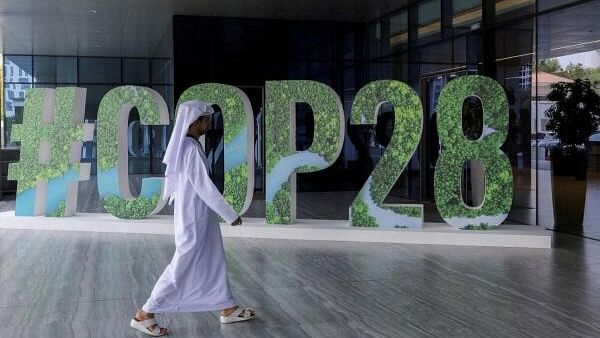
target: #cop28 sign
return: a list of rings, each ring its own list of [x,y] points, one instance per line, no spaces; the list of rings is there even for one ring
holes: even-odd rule
[[[494,80],[483,76],[471,75],[454,79],[445,86],[439,98],[437,125],[442,151],[436,165],[434,179],[436,204],[441,217],[452,227],[467,229],[491,228],[501,224],[507,216],[512,204],[512,170],[508,157],[499,149],[507,137],[509,117],[507,99],[501,86]],[[90,165],[79,163],[82,142],[92,140],[94,126],[83,122],[85,88],[64,87],[55,89],[32,89],[27,93],[22,124],[14,126],[11,142],[21,142],[21,160],[9,166],[9,179],[17,181],[16,216],[70,216],[75,214],[78,182],[89,179]],[[274,81],[266,83],[265,136],[266,160],[266,219],[269,224],[294,224],[296,212],[296,174],[322,170],[333,164],[341,153],[345,132],[344,113],[339,96],[327,85],[313,81]],[[384,200],[411,158],[421,139],[423,120],[423,109],[418,95],[406,84],[395,80],[373,81],[360,89],[353,102],[350,121],[354,125],[375,125],[380,104],[387,102],[394,106],[395,124],[391,140],[384,154],[349,207],[349,217],[352,226],[391,228],[421,228],[423,224],[423,204],[384,204]],[[165,204],[162,194],[163,178],[143,179],[140,193],[136,198],[130,190],[128,177],[127,124],[130,111],[135,107],[139,112],[141,125],[169,125],[168,108],[163,98],[149,87],[123,86],[112,89],[101,99],[97,119],[97,180],[99,193],[105,209],[114,216],[124,219],[142,219],[159,212]],[[238,88],[223,84],[209,83],[192,86],[181,95],[178,103],[196,99],[221,107],[224,123],[224,197],[242,215],[249,207],[254,189],[253,112],[247,96]],[[484,168],[484,202],[478,207],[467,206],[462,199],[461,184],[463,165],[467,160],[478,160]],[[314,138],[309,150],[297,151],[295,147],[295,103],[309,104],[314,114]],[[462,110],[464,100],[469,97],[479,97],[483,108],[483,133],[477,140],[468,139],[462,131]]]

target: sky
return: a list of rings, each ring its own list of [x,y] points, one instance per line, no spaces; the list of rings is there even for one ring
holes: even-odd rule
[[[561,66],[564,68],[571,63],[575,64],[580,63],[585,67],[596,68],[600,67],[600,49],[595,50],[563,56],[558,58]]]

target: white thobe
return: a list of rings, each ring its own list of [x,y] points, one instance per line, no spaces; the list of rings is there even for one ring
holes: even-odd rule
[[[150,297],[142,308],[145,312],[154,313],[177,312],[196,312],[217,310],[235,306],[229,286],[223,243],[216,213],[227,222],[231,223],[237,219],[238,215],[226,201],[211,180],[208,171],[208,162],[200,143],[187,136],[183,142],[184,166],[188,171],[178,174],[178,188],[175,194],[174,218],[175,252],[171,262],[166,268],[155,285]]]

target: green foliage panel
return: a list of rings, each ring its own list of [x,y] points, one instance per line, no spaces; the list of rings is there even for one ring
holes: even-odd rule
[[[380,105],[386,101],[394,106],[394,130],[389,145],[372,173],[354,201],[350,209],[351,225],[365,227],[400,228],[421,228],[423,223],[423,205],[387,205],[383,203],[385,199],[411,158],[419,143],[421,136],[423,120],[423,114],[421,102],[417,94],[408,86],[401,82],[393,80],[382,80],[372,82],[363,87],[357,94],[352,107],[351,124],[358,125],[375,125]]]
[[[31,89],[27,91],[23,116],[23,123],[13,126],[11,142],[20,142],[20,162],[9,164],[8,179],[18,181],[16,209],[16,214],[22,216],[31,216],[38,213],[33,210],[39,210],[40,206],[34,204],[41,203],[46,204],[45,216],[63,216],[64,212],[59,211],[60,206],[66,204],[67,194],[67,189],[62,189],[46,196],[36,196],[36,185],[41,182],[45,183],[60,182],[61,186],[65,187],[70,183],[79,180],[80,168],[78,159],[71,162],[71,147],[84,141],[83,123],[77,123],[74,114],[77,109],[84,109],[80,106],[85,102],[85,92],[83,88],[66,87],[55,89]],[[43,143],[49,145],[49,159],[45,164],[40,161],[40,149]],[[71,203],[77,203],[75,198]]]
[[[292,222],[290,208],[290,188],[289,183],[285,182],[281,189],[277,191],[272,201],[266,204],[266,219],[270,220],[270,224],[289,224]]]
[[[254,190],[254,165],[248,166],[248,163],[254,163],[254,127],[252,107],[246,94],[238,88],[229,85],[214,83],[207,83],[193,86],[184,91],[178,102],[178,106],[185,101],[196,100],[220,107],[223,116],[224,138],[224,190],[223,194],[228,203],[241,215],[249,208]]]
[[[143,178],[141,191],[139,197],[134,197],[130,194],[128,177],[127,133],[128,117],[130,112],[134,107],[138,109],[141,125],[163,125],[168,124],[168,111],[164,99],[155,91],[149,88],[134,86],[122,86],[110,90],[101,100],[98,113],[97,124],[97,137],[98,189],[106,210],[116,217],[126,219],[142,219],[159,211],[163,204],[160,198],[163,184],[163,178]]]
[[[436,205],[441,216],[450,226],[471,230],[490,229],[499,225],[505,220],[512,205],[513,174],[509,160],[506,155],[499,149],[507,138],[509,118],[509,108],[504,90],[495,80],[486,77],[470,75],[458,78],[448,83],[443,89],[438,102],[438,112],[437,127],[442,150],[436,166],[434,180]],[[461,191],[461,185],[463,166],[467,160],[476,160],[484,167],[485,177],[484,203],[478,207],[470,207],[463,202]],[[467,97],[477,97],[481,100],[483,111],[483,125],[481,138],[471,141],[463,134],[462,119],[463,103]]]
[[[140,196],[134,199],[124,199],[115,195],[111,195],[103,199],[105,209],[111,214],[118,218],[125,219],[143,219],[152,213],[152,212],[160,202],[161,195],[158,192],[150,197]]]
[[[266,83],[265,137],[266,157],[266,192],[267,224],[289,224],[293,222],[295,217],[295,173],[304,173],[318,171],[328,167],[337,159],[341,150],[345,128],[343,110],[339,97],[329,86],[315,81],[275,81]],[[312,108],[314,119],[314,136],[312,144],[306,151],[298,152],[295,148],[295,108],[297,103],[306,103]]]

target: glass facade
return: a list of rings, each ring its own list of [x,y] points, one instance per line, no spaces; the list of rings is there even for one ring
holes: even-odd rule
[[[440,93],[446,84],[453,79],[468,74],[480,74],[494,78],[504,87],[510,106],[510,137],[502,149],[510,158],[514,175],[514,193],[513,208],[506,223],[536,224],[536,196],[531,151],[529,144],[532,111],[530,102],[534,39],[534,19],[529,15],[534,12],[523,2],[516,1],[491,3],[476,1],[423,1],[412,4],[394,14],[369,23],[370,27],[385,27],[390,30],[374,37],[379,45],[378,49],[369,49],[369,65],[385,62],[392,67],[378,67],[384,71],[364,81],[380,78],[399,79],[411,85],[420,95],[424,108],[425,122],[422,140],[409,165],[390,194],[389,200],[397,199],[409,203],[425,203],[425,221],[440,221],[435,205],[433,177],[440,150],[436,127],[437,104]],[[466,204],[474,206],[482,203],[482,168],[475,160],[465,164],[463,176],[463,198]],[[475,139],[480,128],[481,108],[477,109],[477,102],[466,102],[463,114],[463,128],[465,133],[472,132]],[[372,141],[366,143],[370,153],[385,145],[385,140],[377,136],[380,128],[370,131]],[[399,16],[407,19],[407,30],[391,29],[401,26]],[[507,15],[516,18],[522,15],[522,19],[503,23]],[[370,155],[375,163],[377,158]]]
[[[85,121],[89,123],[95,122],[100,100],[110,89],[122,85],[134,85],[151,87],[159,92],[165,99],[172,111],[173,98],[172,93],[171,59],[89,57],[67,56],[4,55],[4,121],[5,127],[2,135],[5,148],[18,147],[10,142],[11,124],[21,123],[26,89],[34,88],[52,88],[70,86],[83,87],[87,89],[85,113]],[[129,150],[133,161],[140,161],[139,157],[149,157],[141,162],[148,160],[155,165],[161,157],[168,131],[166,126],[154,131],[149,127],[140,127],[134,113],[130,122],[130,129],[135,132],[131,137]],[[90,142],[83,147],[82,161],[95,163],[95,142]],[[160,168],[150,169],[143,165],[130,166],[134,173],[160,173]],[[148,137],[152,133],[153,137]]]
[[[172,112],[176,98],[193,83],[217,82],[239,86],[249,97],[255,113],[256,197],[248,216],[264,217],[264,160],[263,135],[264,87],[266,81],[290,79],[315,80],[330,85],[340,96],[347,120],[357,91],[371,80],[396,79],[408,84],[419,94],[424,110],[424,122],[421,142],[388,197],[388,201],[425,204],[425,222],[441,222],[435,203],[433,178],[441,147],[437,132],[437,104],[441,91],[448,82],[463,75],[478,74],[493,78],[503,87],[509,102],[509,138],[501,148],[510,160],[514,176],[512,209],[505,223],[555,226],[549,147],[558,141],[546,128],[546,112],[554,103],[547,98],[554,83],[587,79],[600,82],[600,28],[596,17],[600,10],[600,1],[500,0],[417,0],[366,22],[342,22],[174,16],[173,21],[173,59],[4,55],[4,144],[9,148],[10,125],[20,121],[25,89],[74,85],[87,88],[86,121],[94,122],[100,98],[110,89],[121,84],[134,84],[152,87],[164,96]],[[391,105],[381,105],[377,126],[348,126],[342,154],[333,166],[321,172],[298,176],[298,218],[346,219],[348,207],[381,157],[389,141],[394,121]],[[134,112],[130,122],[130,170],[139,175],[161,174],[160,162],[168,133],[167,128],[141,128]],[[594,133],[590,147],[584,226],[580,233],[600,239],[600,229],[593,228],[597,216],[591,207],[596,201],[600,168]],[[476,206],[483,203],[484,170],[477,161],[468,161],[463,168],[463,199],[467,205]],[[222,187],[222,120],[218,114],[208,139],[215,180]],[[310,106],[298,105],[296,118],[297,150],[306,149],[312,142],[313,122]],[[481,133],[481,101],[466,100],[463,111],[464,134],[475,140]],[[94,162],[94,142],[84,146],[83,159]],[[334,195],[340,203],[329,203]]]
[[[6,54],[3,59],[4,69],[4,124],[2,132],[3,144],[4,149],[18,148],[17,144],[10,143],[11,126],[16,123],[21,124],[26,90],[32,88],[51,88],[73,86],[86,88],[85,123],[95,123],[99,105],[102,98],[109,90],[122,85],[135,85],[153,88],[162,95],[171,111],[173,111],[172,59],[63,56],[14,55]],[[161,162],[168,140],[169,126],[140,126],[139,117],[134,109],[129,119],[128,129],[129,133],[128,151],[129,155],[129,169],[133,182],[140,182],[142,177],[160,175],[164,172]],[[80,183],[80,200],[88,200],[87,206],[80,207],[80,211],[102,211],[99,201],[95,201],[92,196],[98,196],[95,177],[96,169],[96,144],[95,140],[83,144],[81,163],[91,163],[92,179]],[[14,190],[15,184],[5,183],[4,190]],[[2,164],[4,176],[5,181],[6,164]]]
[[[598,144],[600,137],[597,130],[590,136],[587,143],[587,165],[584,171],[586,180],[578,179],[583,182],[583,191],[573,186],[562,186],[556,174],[556,163],[560,162],[550,154],[552,149],[559,141],[558,135],[548,128],[549,117],[546,113],[557,103],[549,98],[556,83],[574,83],[578,81],[590,81],[595,92],[600,93],[600,32],[597,17],[600,10],[600,1],[593,1],[573,6],[568,5],[574,1],[538,1],[539,10],[547,10],[544,14],[537,17],[536,69],[532,94],[532,110],[535,114],[532,118],[532,148],[536,145],[537,171],[537,207],[538,223],[553,226],[557,230],[580,234],[600,240],[599,214],[595,206],[599,199],[600,155]],[[585,204],[582,226],[558,224],[564,209],[565,198],[571,209],[579,208],[576,202],[580,193]]]

